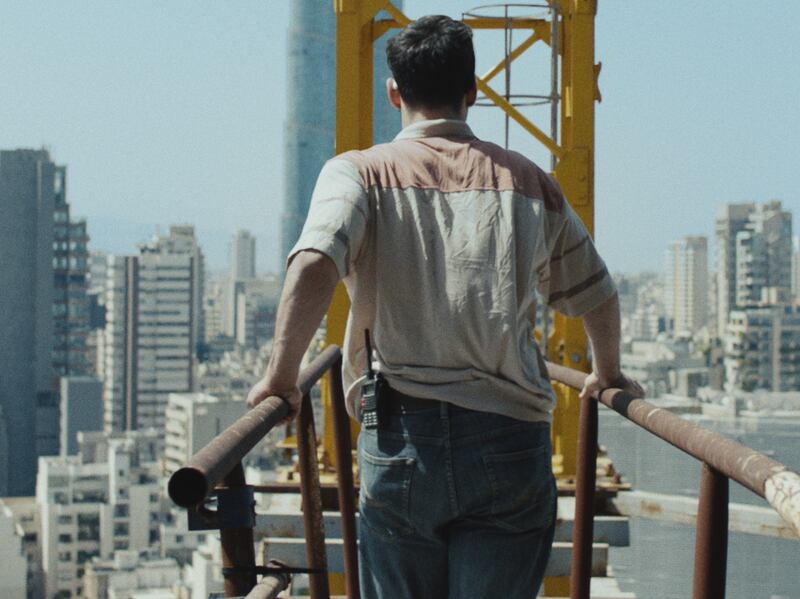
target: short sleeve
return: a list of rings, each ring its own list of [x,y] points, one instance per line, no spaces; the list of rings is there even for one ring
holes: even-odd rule
[[[355,165],[345,158],[338,157],[326,162],[320,173],[311,200],[308,214],[300,237],[287,258],[287,264],[298,253],[304,250],[316,250],[330,257],[336,266],[341,279],[348,275],[353,261],[357,255],[364,237],[368,216],[368,205],[367,194],[360,175]]]
[[[549,255],[540,274],[538,289],[547,304],[556,310],[570,317],[581,316],[602,304],[616,293],[616,288],[603,260],[599,255],[593,242],[580,218],[565,200],[559,215],[549,214],[552,223],[551,238],[546,240]]]

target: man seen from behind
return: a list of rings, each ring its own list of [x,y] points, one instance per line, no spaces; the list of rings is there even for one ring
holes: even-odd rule
[[[537,292],[549,306],[569,316],[582,317],[594,354],[593,372],[587,376],[582,396],[590,396],[607,387],[621,387],[641,396],[641,388],[622,374],[619,365],[619,309],[615,286],[588,233],[552,178],[524,156],[476,138],[466,123],[467,112],[476,100],[475,61],[470,28],[445,16],[427,16],[406,27],[387,44],[387,57],[393,76],[387,83],[388,100],[401,112],[403,128],[393,142],[339,155],[327,163],[320,173],[302,235],[291,253],[278,313],[273,350],[265,377],[251,390],[248,402],[252,407],[270,395],[283,396],[296,414],[300,399],[296,386],[300,361],[329,304],[337,283],[342,279],[352,300],[344,344],[343,376],[350,416],[362,419],[362,375],[368,362],[384,384],[378,392],[379,425],[362,427],[358,442],[360,478],[359,562],[363,598],[534,598],[541,583],[553,539],[557,495],[551,468],[550,423],[555,400],[542,355],[533,338]],[[364,331],[370,331],[373,351],[367,356]]]

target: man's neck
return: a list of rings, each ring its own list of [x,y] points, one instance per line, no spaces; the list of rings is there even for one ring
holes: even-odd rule
[[[459,120],[466,121],[467,110],[465,105],[462,110],[456,110],[452,108],[412,108],[405,104],[402,104],[401,111],[401,119],[402,127],[404,128],[417,122],[423,121],[443,119]]]

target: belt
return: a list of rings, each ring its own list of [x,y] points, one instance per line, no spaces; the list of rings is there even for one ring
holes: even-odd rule
[[[416,397],[407,395],[387,386],[385,390],[388,403],[391,407],[392,411],[413,410],[419,410],[437,408],[441,405],[442,401]]]

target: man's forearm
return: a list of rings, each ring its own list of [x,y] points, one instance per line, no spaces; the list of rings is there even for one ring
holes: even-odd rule
[[[294,386],[298,377],[300,362],[329,305],[339,279],[338,272],[333,261],[323,254],[311,251],[302,251],[295,257],[288,268],[276,318],[276,330],[266,376],[274,387]]]
[[[583,323],[591,344],[593,360],[593,369],[605,384],[618,380],[621,374],[620,367],[620,314],[618,298],[616,294],[597,307],[583,316]]]

